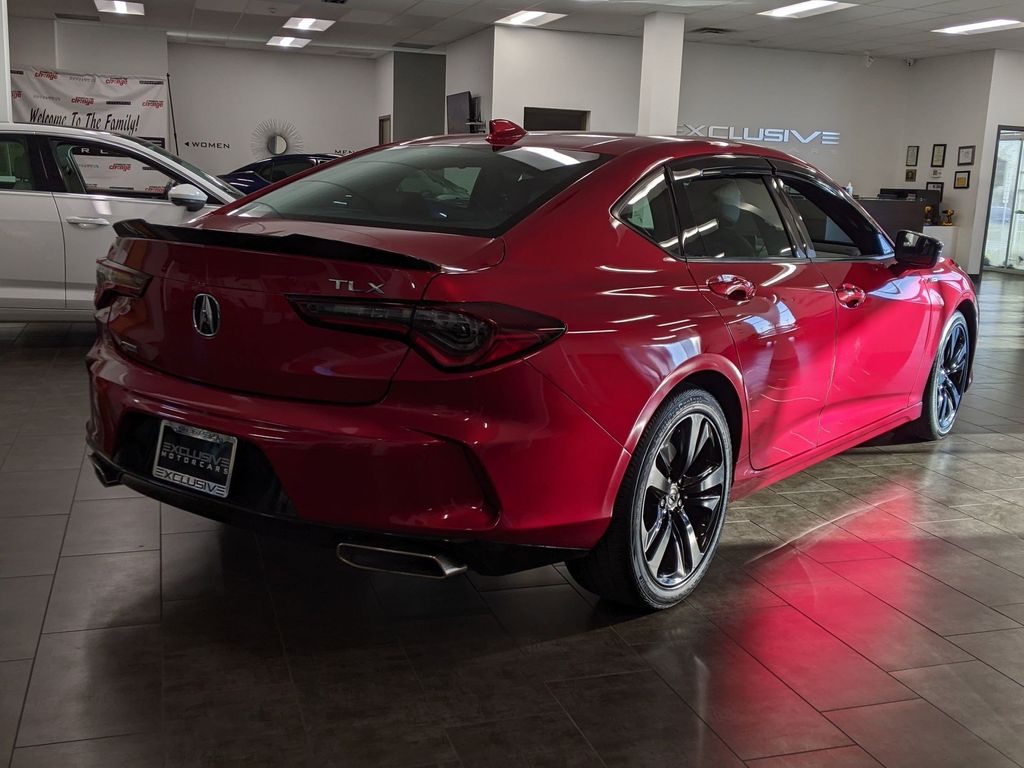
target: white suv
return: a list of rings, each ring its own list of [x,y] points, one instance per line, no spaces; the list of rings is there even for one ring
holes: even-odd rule
[[[238,198],[241,193],[215,177],[148,142],[121,135],[68,128],[0,122],[0,320],[74,320],[91,318],[96,262],[105,255],[114,237],[112,225],[119,220],[141,218],[154,223],[180,224]]]

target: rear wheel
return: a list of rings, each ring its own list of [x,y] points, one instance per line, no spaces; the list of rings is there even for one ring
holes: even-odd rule
[[[923,396],[922,416],[910,426],[917,436],[926,440],[937,440],[945,438],[953,429],[969,379],[970,337],[966,319],[960,311],[956,311],[947,322]]]
[[[733,471],[731,441],[725,416],[718,402],[704,390],[691,387],[674,396],[658,410],[645,431],[625,475],[609,528],[599,544],[584,558],[568,562],[570,573],[586,588],[612,601],[652,609],[662,609],[675,605],[692,592],[707,571],[721,535]]]

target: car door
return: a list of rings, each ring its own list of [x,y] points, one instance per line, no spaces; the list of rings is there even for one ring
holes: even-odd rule
[[[760,470],[804,453],[817,445],[820,413],[826,403],[835,350],[836,296],[813,262],[795,246],[772,190],[771,165],[759,158],[683,161],[671,170],[682,228],[683,252],[698,287],[718,311],[731,332],[742,370],[749,415],[748,425],[752,467]]]
[[[821,421],[821,443],[831,441],[899,412],[920,399],[921,393],[914,391],[922,366],[930,363],[923,354],[930,326],[937,316],[920,271],[909,271],[895,262],[891,242],[849,196],[825,178],[795,165],[778,163],[780,188],[799,218],[800,229],[817,266],[838,298],[837,355],[831,388]]]
[[[60,218],[54,197],[49,188],[36,140],[30,134],[0,133],[0,249],[0,308],[26,308],[47,309],[64,308],[65,252]]]
[[[174,225],[184,223],[216,207],[212,205],[200,212],[191,212],[168,201],[167,192],[170,186],[188,181],[172,169],[149,158],[116,145],[98,140],[81,140],[62,136],[49,138],[50,155],[62,182],[62,190],[54,194],[63,232],[66,254],[66,306],[70,309],[91,308],[93,299],[96,262],[106,254],[115,236],[112,227],[117,221],[139,218],[155,223]]]

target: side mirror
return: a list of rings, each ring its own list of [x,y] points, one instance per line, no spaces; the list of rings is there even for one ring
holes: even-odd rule
[[[907,230],[903,230],[898,233],[896,240],[895,258],[898,263],[915,268],[931,268],[936,265],[943,249],[942,242],[934,238],[915,232]]]
[[[168,200],[174,204],[182,207],[191,212],[195,212],[200,210],[208,203],[208,198],[207,194],[193,184],[183,183],[172,187],[168,193]]]

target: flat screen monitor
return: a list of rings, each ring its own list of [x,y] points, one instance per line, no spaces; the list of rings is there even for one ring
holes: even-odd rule
[[[938,190],[924,189],[900,188],[881,188],[878,196],[880,199],[903,200],[918,200],[937,207],[941,201],[941,194]]]
[[[472,119],[472,99],[470,91],[466,91],[446,96],[447,116],[447,134],[461,134],[470,132],[470,123]]]

